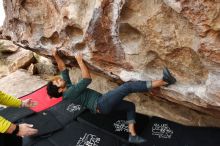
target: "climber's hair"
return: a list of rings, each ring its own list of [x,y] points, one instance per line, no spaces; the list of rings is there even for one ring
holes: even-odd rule
[[[64,94],[62,93],[61,93],[57,90],[59,90],[59,87],[55,86],[57,85],[54,85],[52,81],[49,81],[47,85],[47,94],[52,98],[58,98],[62,96]]]

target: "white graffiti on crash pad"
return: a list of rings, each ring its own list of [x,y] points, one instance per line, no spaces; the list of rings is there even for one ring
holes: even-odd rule
[[[80,105],[70,104],[67,108],[66,110],[70,112],[73,112],[78,111],[82,108],[81,107]]]
[[[127,121],[123,120],[119,120],[114,123],[115,130],[116,132],[120,132],[125,131],[123,132],[128,132],[128,125]]]
[[[152,135],[156,135],[160,138],[166,138],[170,139],[172,137],[173,133],[173,131],[169,128],[168,124],[159,124],[155,123],[152,127]]]
[[[86,134],[82,137],[81,136],[76,145],[77,146],[98,146],[98,145],[101,140],[100,138],[95,135],[91,134],[84,133]]]

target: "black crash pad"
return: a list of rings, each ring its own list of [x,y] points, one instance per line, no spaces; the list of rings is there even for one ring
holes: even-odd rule
[[[97,128],[102,131],[115,137],[125,142],[127,142],[128,138],[128,125],[126,122],[126,113],[124,112],[113,112],[109,114],[103,115],[105,114],[94,114],[88,111],[80,115],[77,119],[79,121],[90,126]],[[136,130],[138,134],[141,134],[143,131],[147,126],[149,121],[149,117],[146,116],[141,114],[136,113]]]
[[[34,128],[38,129],[38,133],[34,136],[40,136],[50,134],[55,131],[59,130],[60,129],[64,127],[61,125],[50,111],[43,111],[38,113],[37,114],[23,119],[22,122],[23,123],[33,124],[34,126]]]
[[[140,146],[147,146],[145,145],[152,146],[183,146],[181,145],[182,139],[182,131],[184,128],[184,126],[167,120],[160,118],[156,117],[152,117],[147,127],[142,134],[142,135],[147,141],[146,145],[144,144]]]
[[[22,146],[54,146],[47,138],[52,135],[51,133],[51,135],[47,135],[47,137],[40,136],[38,137],[25,137],[23,138],[23,142]]]
[[[20,108],[10,107],[6,107],[8,108],[1,109],[0,112],[0,116],[1,116],[8,120],[12,122],[15,122],[23,118],[31,115],[35,113],[35,112],[30,109],[26,108]]]
[[[182,144],[189,146],[219,146],[220,144],[220,137],[219,139],[220,133],[220,128],[204,127],[186,127],[182,132]]]
[[[40,141],[32,145],[33,146],[55,146],[47,140],[43,140],[41,141]]]
[[[219,136],[220,134],[220,128],[197,127],[194,127],[186,126],[173,122],[157,117],[151,117],[150,121],[148,126],[143,133],[142,136],[147,139],[147,143],[139,146],[191,146],[219,146],[220,142]]]
[[[57,132],[52,136],[48,138],[50,142],[56,146],[121,146],[122,144],[120,141],[113,137],[109,135],[105,134],[98,130],[94,128],[84,124],[74,121],[73,121],[61,131]]]
[[[85,108],[80,105],[75,104],[70,100],[64,100],[62,101],[56,105],[52,107],[49,109],[47,110],[50,111],[52,113],[59,122],[60,123],[64,126],[73,120],[77,118],[77,116],[81,114],[81,113],[85,111]]]

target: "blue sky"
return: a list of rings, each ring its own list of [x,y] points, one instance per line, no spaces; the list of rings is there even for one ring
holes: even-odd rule
[[[3,24],[3,20],[4,22],[5,15],[3,7],[3,0],[0,0],[0,26],[4,25]]]

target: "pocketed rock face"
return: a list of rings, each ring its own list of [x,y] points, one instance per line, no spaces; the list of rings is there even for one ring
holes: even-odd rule
[[[85,60],[93,71],[101,73],[113,79],[113,81],[143,80],[160,79],[162,75],[162,70],[163,66],[167,66],[179,81],[174,85],[167,88],[164,87],[157,95],[162,98],[208,114],[220,120],[220,99],[219,95],[220,85],[219,75],[220,63],[220,49],[219,17],[220,3],[216,0],[211,1],[199,0],[195,1],[183,0],[111,0],[74,0],[70,1],[66,0],[4,0],[4,5],[7,16],[3,28],[3,37],[10,39],[23,46],[44,56],[51,56],[51,47],[57,47],[65,57],[66,64],[71,64],[73,57],[75,51],[84,51]],[[139,108],[147,106],[147,104],[141,104]],[[135,100],[139,103],[143,100]],[[172,119],[168,115],[167,118]]]
[[[4,25],[4,34],[9,37],[15,41],[24,43],[29,45],[29,47],[34,48],[50,49],[52,47],[61,47],[70,48],[83,41],[83,37],[90,21],[92,17],[93,11],[96,6],[96,0],[90,0],[82,1],[78,0],[70,1],[60,0],[56,1],[46,0],[27,0],[23,1],[19,0],[14,1],[4,1],[4,4],[7,17],[7,20]]]

